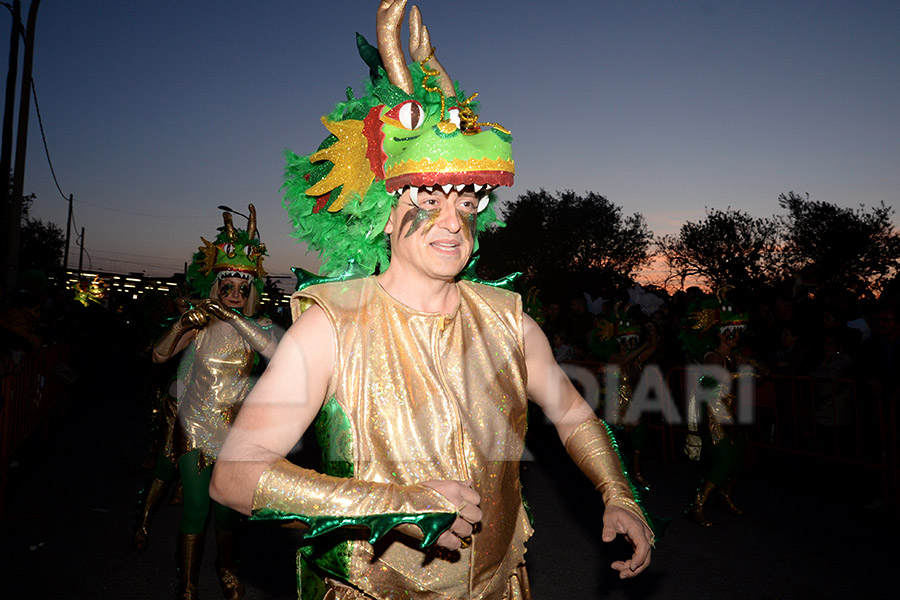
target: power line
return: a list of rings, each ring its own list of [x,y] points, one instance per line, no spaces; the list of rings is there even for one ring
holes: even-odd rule
[[[36,92],[36,88],[33,77],[31,80],[31,89],[34,100],[36,113],[38,121],[45,153],[53,180],[58,191],[63,199],[68,202],[69,198],[62,190],[55,172],[49,151]],[[77,199],[75,201],[98,208],[109,211],[150,218],[204,219],[213,218],[216,215],[159,215],[140,213],[113,208]]]
[[[190,215],[190,216],[166,214],[167,215],[151,214],[139,213],[120,209],[116,209],[78,199],[76,197],[75,201],[84,204],[109,211],[144,217],[155,218],[164,218],[168,219],[172,218],[181,219],[202,219],[215,218],[215,215]]]
[[[149,255],[128,253],[113,251],[99,249],[95,249],[95,252],[100,252],[108,254],[112,254],[142,258],[146,258],[162,260],[169,260],[180,263],[185,261],[177,258],[165,257],[153,256]]]
[[[68,202],[68,198],[61,189],[53,166],[49,151],[44,129],[33,77],[31,79],[31,90],[34,101],[36,114],[38,121],[46,157],[52,177],[57,189],[64,200]]]

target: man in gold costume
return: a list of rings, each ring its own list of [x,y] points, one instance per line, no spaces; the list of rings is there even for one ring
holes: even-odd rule
[[[548,341],[536,323],[524,313],[519,294],[460,278],[477,244],[477,234],[493,216],[491,188],[512,183],[511,135],[496,124],[486,131],[436,60],[417,8],[410,16],[410,53],[416,62],[406,71],[398,41],[406,0],[383,0],[378,7],[378,51],[357,36],[361,55],[373,58],[374,88],[368,98],[350,98],[322,122],[335,134],[307,158],[289,155],[286,203],[302,238],[325,255],[324,283],[303,288],[293,298],[294,322],[242,409],[220,453],[210,488],[213,498],[257,519],[297,520],[309,527],[300,562],[304,598],[370,599],[531,598],[524,562],[525,543],[532,531],[520,496],[519,461],[523,450],[528,397],[538,404],[555,426],[571,457],[600,490],[605,506],[602,537],[607,542],[622,534],[634,545],[634,555],[611,564],[624,579],[642,572],[649,564],[653,534],[626,478],[610,434],[556,363]],[[323,452],[323,473],[297,467],[284,458],[314,421]],[[324,579],[324,588],[305,587],[310,572]],[[356,148],[365,153],[360,161],[352,159]],[[384,218],[371,217],[383,206]],[[331,226],[332,237],[318,235]]]

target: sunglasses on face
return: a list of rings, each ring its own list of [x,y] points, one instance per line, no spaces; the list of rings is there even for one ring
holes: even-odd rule
[[[239,294],[244,298],[248,298],[250,293],[250,285],[241,283],[239,287],[232,283],[226,283],[221,286],[220,294],[224,297],[230,296],[237,287]]]

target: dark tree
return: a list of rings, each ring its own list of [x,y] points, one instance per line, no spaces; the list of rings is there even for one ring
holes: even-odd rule
[[[774,220],[754,217],[745,212],[729,208],[725,210],[708,209],[706,218],[698,222],[685,222],[677,235],[666,235],[656,240],[660,253],[666,260],[670,273],[666,281],[680,280],[682,287],[686,280],[695,279],[713,288],[729,285],[748,290],[759,289],[771,280],[777,270],[778,225]]]
[[[779,196],[779,205],[789,213],[782,217],[785,232],[784,259],[789,273],[814,272],[820,286],[839,286],[860,293],[869,288],[880,290],[900,268],[900,235],[895,231],[891,220],[893,209],[884,205],[868,209],[862,205],[857,209],[844,208],[825,202],[817,201],[790,192]]]
[[[19,260],[19,273],[32,269],[36,269],[49,273],[53,273],[59,270],[64,255],[65,239],[63,231],[52,222],[44,222],[40,219],[31,218],[30,211],[34,196],[23,198],[22,222],[20,233]]]
[[[506,223],[505,227],[492,229],[481,236],[479,274],[485,278],[495,278],[517,270],[524,273],[522,285],[526,290],[534,286],[546,294],[564,295],[580,292],[605,293],[630,284],[634,273],[649,262],[648,250],[652,236],[642,215],[623,216],[621,208],[592,191],[581,197],[570,191],[552,194],[542,191],[528,191],[506,207],[501,217]]]

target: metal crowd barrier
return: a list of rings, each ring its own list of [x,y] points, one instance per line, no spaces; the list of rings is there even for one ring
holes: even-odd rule
[[[54,366],[67,364],[70,348],[68,344],[54,344],[26,354],[18,365],[10,372],[0,378],[0,516],[4,514],[10,462],[14,454],[28,438],[41,427],[46,437],[51,410],[64,399],[66,386],[51,374]]]

